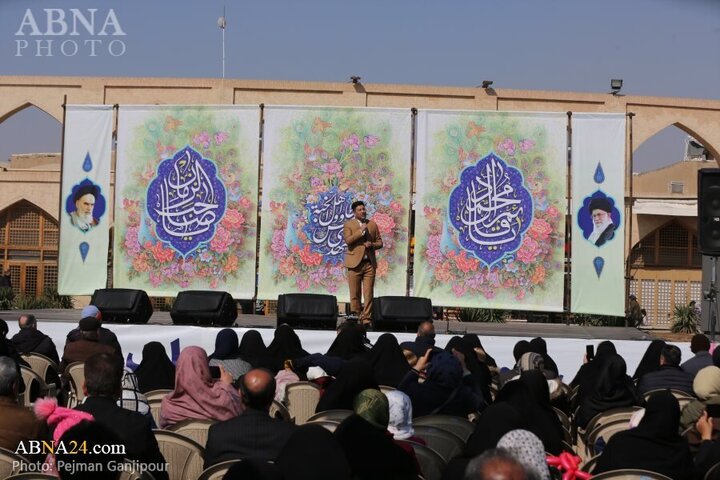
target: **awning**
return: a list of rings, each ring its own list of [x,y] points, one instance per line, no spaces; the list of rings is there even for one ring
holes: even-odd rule
[[[676,200],[668,199],[636,199],[633,204],[633,213],[637,215],[681,216],[686,217],[697,217],[697,200],[693,199],[680,199]]]

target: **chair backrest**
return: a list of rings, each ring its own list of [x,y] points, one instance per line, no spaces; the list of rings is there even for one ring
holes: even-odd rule
[[[40,375],[45,380],[47,377],[48,371],[52,370],[57,374],[59,371],[59,366],[51,359],[41,354],[35,353],[30,353],[26,354],[21,354],[21,357],[30,365],[31,369]]]
[[[615,480],[673,480],[666,476],[655,472],[637,469],[623,469],[619,470],[615,470],[593,475],[592,480],[606,480],[610,479]]]
[[[450,432],[432,426],[420,425],[414,426],[415,431],[415,435],[425,440],[427,445],[441,456],[443,460],[447,463],[453,458],[461,454],[464,447],[465,443],[461,438]]]
[[[169,389],[158,389],[154,390],[151,390],[144,394],[148,401],[156,399],[161,400],[167,395],[173,392],[173,390]]]
[[[353,411],[349,410],[339,409],[335,409],[333,410],[328,410],[314,414],[307,419],[306,423],[312,422],[323,421],[332,421],[338,423],[342,422],[344,419],[353,414]]]
[[[30,464],[31,462],[23,456],[17,454],[10,450],[0,447],[0,478],[4,479],[14,474],[19,474],[22,469],[20,465],[23,464]]]
[[[9,476],[11,477],[4,477],[4,480],[57,480],[58,477],[48,474],[31,472],[27,472]],[[121,475],[120,480],[126,480]]]
[[[37,397],[47,395],[49,390],[49,389],[43,378],[35,371],[25,366],[21,365],[20,367],[21,371],[21,375],[25,386],[25,389],[22,395],[23,399],[23,405],[29,408],[33,404]]]
[[[340,422],[329,420],[315,420],[311,422],[305,422],[307,423],[321,426],[332,433],[333,432],[334,432],[340,423]]]
[[[379,388],[382,393],[386,394],[388,393],[396,390],[396,388],[394,387],[389,386],[385,385],[379,385]]]
[[[603,424],[620,420],[625,420],[629,423],[632,416],[636,411],[641,409],[641,407],[634,406],[632,407],[625,407],[608,410],[598,414],[589,421],[585,429],[586,438],[595,428]]]
[[[151,414],[154,420],[156,425],[160,426],[160,413],[162,401],[165,396],[173,391],[169,389],[159,389],[150,391],[145,394]]]
[[[589,473],[593,473],[593,472],[596,467],[600,457],[600,455],[596,455],[586,460],[581,468],[582,471]]]
[[[186,419],[169,426],[166,430],[177,433],[195,442],[204,448],[207,443],[209,428],[217,422],[212,420],[200,419]]]
[[[599,425],[587,434],[585,445],[587,454],[591,456],[596,455],[596,443],[601,437],[604,441],[606,445],[613,436],[618,433],[629,429],[629,424],[627,420],[622,419]]]
[[[320,398],[320,387],[312,382],[295,382],[288,385],[286,389],[286,401],[289,413],[297,425],[303,425],[314,413]]]
[[[704,480],[719,480],[720,478],[720,463],[717,463],[711,467],[707,472],[704,477]]]
[[[153,432],[158,443],[160,450],[168,465],[168,474],[170,480],[182,480],[198,478],[203,469],[203,460],[204,450],[202,446],[178,433],[164,430],[154,430]]]
[[[427,480],[441,480],[446,465],[441,456],[429,447],[410,442],[414,451],[420,467],[423,478]]]
[[[652,394],[656,393],[661,392],[669,390],[672,395],[676,397],[680,404],[680,409],[682,409],[686,404],[696,400],[696,397],[686,392],[674,389],[659,388],[648,391],[643,395],[646,402]]]
[[[567,431],[571,431],[572,429],[572,425],[568,416],[561,410],[555,407],[553,407],[553,409],[561,422],[563,426]]]
[[[270,417],[283,420],[289,422],[294,422],[286,406],[276,400],[273,400],[272,404],[269,410]]]
[[[228,460],[230,461],[221,462],[213,465],[202,472],[198,479],[199,480],[222,480],[225,475],[230,468],[237,463],[241,462],[243,460]]]
[[[435,414],[436,415],[427,415],[413,419],[413,426],[430,426],[444,430],[445,430],[457,436],[466,442],[475,429],[475,425],[467,419],[455,416]]]
[[[127,461],[123,464],[117,466],[117,469],[121,470],[118,480],[155,480],[155,478],[150,472],[144,471],[138,471],[135,467],[134,463],[130,461]]]
[[[85,395],[82,388],[85,382],[84,371],[84,362],[73,362],[65,367],[65,374],[70,380],[71,395],[72,397],[71,401],[74,403],[71,408],[84,401]]]

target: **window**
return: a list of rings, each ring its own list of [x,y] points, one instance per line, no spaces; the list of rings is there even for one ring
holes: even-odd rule
[[[702,268],[702,258],[698,251],[697,236],[678,223],[672,222],[660,228],[643,239],[633,250],[630,255],[631,265],[638,267],[644,266],[649,267],[665,267]]]
[[[676,182],[672,181],[674,182],[670,182],[670,190],[672,194],[683,194],[684,192],[684,183],[682,182]]]

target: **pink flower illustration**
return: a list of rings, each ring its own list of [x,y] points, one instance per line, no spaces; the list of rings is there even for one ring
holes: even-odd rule
[[[467,291],[467,289],[465,285],[461,283],[454,283],[452,286],[453,293],[454,293],[456,297],[462,297]]]
[[[337,159],[333,157],[329,162],[322,165],[321,170],[326,173],[332,175],[336,175],[342,172],[342,169]]]
[[[400,203],[396,201],[392,201],[390,204],[390,207],[394,212],[399,213],[401,212],[403,208],[401,204]]]
[[[533,222],[529,230],[528,234],[536,240],[541,241],[547,239],[552,231],[551,225],[546,221],[540,218],[536,218]]]
[[[243,196],[238,202],[240,207],[244,210],[246,210],[250,208],[252,204],[252,203],[248,198]]]
[[[451,267],[448,261],[446,261],[438,265],[434,273],[435,278],[441,282],[445,283],[450,282],[453,278]]]
[[[365,145],[367,148],[371,148],[375,146],[379,143],[380,140],[378,136],[372,135],[367,135],[365,136],[364,137],[364,141]]]
[[[559,213],[558,209],[554,206],[553,207],[552,205],[547,208],[546,213],[553,218],[558,216],[560,214]]]
[[[539,252],[539,246],[537,242],[529,236],[526,236],[519,250],[517,251],[516,258],[525,264],[529,264],[533,263]]]
[[[360,149],[360,142],[359,138],[357,134],[353,134],[342,140],[343,147],[344,146],[348,148],[352,148],[352,150],[357,151]]]
[[[282,275],[287,276],[292,276],[298,273],[298,271],[295,265],[294,259],[291,255],[287,257],[283,258],[280,262],[279,270]]]
[[[192,143],[197,146],[201,146],[204,148],[209,148],[210,144],[210,134],[205,131],[192,137]]]
[[[226,140],[229,138],[229,134],[226,132],[218,132],[214,134],[214,138],[216,145],[220,145]]]
[[[468,257],[466,252],[462,251],[459,255],[455,255],[454,258],[455,263],[458,269],[463,272],[466,273],[477,270],[479,264],[479,260],[475,258]]]
[[[216,233],[210,243],[210,246],[212,250],[218,253],[224,253],[228,251],[228,247],[232,242],[231,233],[222,226],[218,226]]]
[[[515,151],[516,147],[514,143],[510,137],[506,138],[498,145],[498,149],[506,153],[506,154],[511,156],[515,154]]]
[[[537,285],[544,283],[546,275],[546,268],[541,264],[537,264],[536,268],[531,277],[531,282]]]
[[[526,153],[530,150],[535,146],[535,142],[533,140],[529,139],[523,139],[519,144],[521,152]]]
[[[389,269],[389,265],[386,259],[379,259],[377,263],[377,265],[376,274],[378,278],[381,278],[387,275]]]
[[[271,250],[273,253],[275,258],[282,257],[287,253],[287,249],[285,243],[285,230],[274,230],[271,245]]]
[[[227,210],[221,222],[222,226],[230,230],[236,230],[240,228],[245,222],[245,218],[243,214],[236,210]]]
[[[374,215],[373,219],[378,226],[380,233],[384,235],[392,232],[395,227],[395,222],[393,218],[388,214],[379,212]]]
[[[296,284],[299,290],[303,291],[307,290],[310,286],[310,280],[308,276],[304,275],[299,275],[294,279],[296,280]]]
[[[301,261],[304,265],[311,266],[319,266],[322,262],[323,258],[321,254],[311,251],[309,245],[305,245],[304,248],[297,251],[299,257]]]
[[[145,256],[143,255],[144,256],[139,256],[134,259],[133,264],[133,269],[138,272],[144,272],[149,271],[150,267]]]

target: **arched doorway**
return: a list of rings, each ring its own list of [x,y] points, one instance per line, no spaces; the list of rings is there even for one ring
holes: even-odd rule
[[[57,222],[47,213],[31,203],[23,199],[0,212],[0,263],[4,269],[10,269],[13,289],[15,293],[31,296],[39,295],[48,289],[56,289],[58,277],[58,259],[59,227]]]

